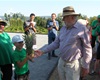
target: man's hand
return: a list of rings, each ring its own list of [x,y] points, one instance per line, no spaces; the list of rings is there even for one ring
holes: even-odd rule
[[[35,53],[35,55],[39,57],[40,56],[43,54],[43,51],[39,50],[36,50]]]
[[[34,27],[34,24],[32,23],[30,23],[29,27],[32,27],[30,26]]]
[[[56,27],[57,26],[55,21],[54,23],[53,21],[53,25]]]

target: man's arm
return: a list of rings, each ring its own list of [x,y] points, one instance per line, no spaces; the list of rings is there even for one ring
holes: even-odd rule
[[[33,23],[31,23],[32,28],[35,33],[36,31],[36,29]]]
[[[26,25],[26,22],[24,22],[23,27],[25,32],[29,30],[29,26]]]
[[[90,43],[90,39],[88,34],[88,30],[86,29],[84,29],[84,33],[83,33],[82,37],[81,41],[82,39],[82,47],[83,45],[82,49],[83,47],[82,52],[82,56],[83,54],[82,61],[82,76],[85,77],[89,72],[90,64],[92,57],[92,48]]]

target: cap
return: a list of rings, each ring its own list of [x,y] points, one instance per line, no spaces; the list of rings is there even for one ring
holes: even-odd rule
[[[22,37],[23,36],[17,35],[16,35],[12,37],[12,43],[24,41]]]

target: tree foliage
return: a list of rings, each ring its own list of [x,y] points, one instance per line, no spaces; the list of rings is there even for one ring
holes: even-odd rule
[[[23,24],[25,20],[29,19],[29,17],[25,17],[23,14],[19,13],[11,13],[9,14],[5,13],[4,16],[5,19],[8,23],[9,24],[8,27],[5,28],[5,31],[14,32],[24,32],[23,29]],[[35,19],[36,24],[37,28],[36,26],[37,30],[37,33],[47,33],[47,27],[46,26],[48,21],[51,20],[51,17],[46,18],[48,17],[44,17],[36,16]],[[87,19],[89,22],[90,25],[94,19],[95,21],[97,17],[96,16],[88,18],[86,15],[82,15],[77,18],[81,19],[79,18],[83,19]],[[61,16],[62,15],[60,12],[57,16],[56,20],[58,20],[60,28],[64,25],[64,23]]]

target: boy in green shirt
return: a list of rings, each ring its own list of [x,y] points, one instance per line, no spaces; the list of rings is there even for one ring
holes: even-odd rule
[[[13,58],[15,70],[15,80],[29,80],[29,71],[28,64],[28,60],[31,60],[33,58],[31,55],[27,55],[26,52],[26,51],[23,47],[24,44],[23,43],[24,40],[23,39],[20,35],[15,35],[12,39],[13,44],[15,45],[15,49],[13,53]]]

